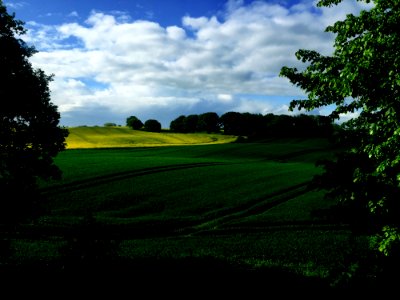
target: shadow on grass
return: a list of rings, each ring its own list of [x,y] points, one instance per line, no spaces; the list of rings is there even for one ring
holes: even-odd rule
[[[83,258],[75,257],[66,257],[46,263],[37,262],[21,265],[0,265],[0,274],[9,278],[18,278],[22,276],[26,278],[48,278],[53,281],[64,282],[74,281],[80,284],[87,282],[105,282],[112,287],[116,284],[127,283],[133,287],[141,288],[148,286],[156,291],[161,285],[173,288],[185,288],[190,287],[202,292],[214,290],[222,291],[226,290],[230,293],[237,291],[265,292],[277,291],[284,294],[290,294],[303,291],[316,293],[321,291],[322,295],[346,294],[350,292],[366,292],[387,291],[397,287],[397,275],[392,273],[378,279],[357,278],[339,286],[332,285],[332,278],[324,279],[325,278],[303,276],[278,267],[267,267],[256,269],[252,269],[246,266],[231,264],[224,260],[213,257],[157,258],[126,259],[119,257],[99,257]]]
[[[378,262],[373,256],[365,258],[357,264],[353,263],[359,260],[359,256],[349,257],[349,261],[343,268],[339,266],[335,272],[330,272],[330,278],[313,277],[300,275],[282,267],[271,267],[253,268],[248,265],[233,262],[212,256],[164,257],[148,257],[128,258],[119,256],[118,251],[121,240],[109,237],[105,229],[98,224],[91,214],[87,214],[79,226],[68,235],[64,236],[65,244],[59,250],[60,257],[45,261],[38,260],[22,263],[11,260],[12,254],[9,239],[4,239],[1,245],[4,250],[0,252],[0,275],[18,278],[22,275],[29,278],[34,278],[41,276],[53,279],[74,279],[82,282],[93,281],[98,279],[111,282],[120,281],[128,281],[137,285],[150,283],[156,289],[158,284],[187,285],[194,287],[210,289],[210,287],[235,289],[250,287],[255,290],[302,291],[339,291],[360,290],[365,291],[382,289],[387,290],[398,286],[400,259]],[[369,274],[379,274],[379,278],[365,276]],[[375,265],[382,266],[383,269],[372,269]]]
[[[119,280],[133,280],[133,282],[151,282],[155,284],[162,282],[176,283],[195,286],[207,283],[206,288],[213,286],[221,287],[228,284],[231,288],[248,286],[257,286],[268,289],[283,289],[292,288],[306,290],[316,289],[331,290],[329,284],[322,279],[302,276],[277,268],[267,268],[254,270],[239,266],[232,265],[223,260],[209,257],[196,258],[192,257],[178,259],[172,258],[152,258],[132,260],[124,259],[101,258],[85,260],[77,259],[64,259],[47,263],[38,262],[22,265],[4,267],[0,268],[0,274],[11,276],[27,275],[36,276],[50,276],[54,278],[70,278],[86,280],[89,278],[93,280],[98,279],[114,281]]]

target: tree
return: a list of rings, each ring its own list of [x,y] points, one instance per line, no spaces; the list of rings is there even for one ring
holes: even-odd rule
[[[50,102],[50,93],[48,85],[53,77],[47,75],[40,69],[34,69],[28,59],[37,51],[32,47],[28,46],[19,36],[23,35],[26,31],[23,26],[23,22],[15,19],[15,14],[10,15],[2,1],[0,0],[0,96],[2,107],[0,111],[0,188],[1,192],[0,213],[0,223],[13,223],[27,220],[33,216],[38,207],[39,195],[37,187],[37,179],[59,178],[62,174],[54,163],[53,158],[61,151],[65,149],[65,137],[69,134],[66,129],[58,127],[60,116],[55,105]]]
[[[219,132],[220,130],[219,117],[217,113],[213,112],[207,112],[209,113],[204,113],[200,115],[199,115],[197,127],[197,131],[201,131],[199,132],[205,131],[208,133],[212,133]]]
[[[144,130],[151,132],[161,132],[161,123],[156,120],[152,119],[148,119],[150,120],[145,121],[144,126]]]
[[[241,128],[243,127],[242,120],[242,114],[237,112],[227,112],[220,117],[220,121],[222,125],[224,132],[224,134],[229,135],[237,135],[241,134]]]
[[[290,103],[290,110],[296,108],[310,110],[329,105],[334,105],[334,109],[330,115],[331,119],[339,119],[341,114],[358,113],[358,116],[345,123],[346,133],[352,137],[346,139],[347,150],[339,156],[336,161],[325,164],[326,173],[317,179],[321,187],[328,189],[330,195],[362,211],[367,209],[371,214],[366,225],[381,233],[378,249],[386,254],[394,254],[393,247],[398,247],[400,239],[400,74],[400,2],[396,0],[372,0],[374,6],[369,10],[361,11],[360,16],[347,15],[346,19],[326,28],[326,31],[336,34],[332,56],[325,56],[310,50],[299,50],[296,54],[297,58],[308,65],[304,71],[299,71],[295,68],[283,67],[280,74],[285,77],[308,93],[308,99],[294,100]],[[338,4],[342,0],[323,0],[318,2],[318,6],[330,6]]]
[[[184,129],[185,127],[185,132],[192,133],[196,132],[198,127],[199,116],[195,114],[191,114],[193,115],[189,115],[185,118]]]
[[[186,131],[185,127],[186,121],[186,116],[182,115],[170,122],[170,130],[174,132],[185,133]]]
[[[139,119],[135,116],[131,116],[126,119],[126,125],[131,128],[135,130],[137,130],[141,129],[144,125],[140,119]]]

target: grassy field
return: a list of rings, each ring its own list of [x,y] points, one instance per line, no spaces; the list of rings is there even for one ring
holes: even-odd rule
[[[67,149],[86,148],[104,148],[127,147],[141,147],[179,145],[208,144],[228,143],[234,141],[236,138],[232,136],[226,136],[218,134],[179,134],[167,132],[155,133],[143,131],[133,130],[127,127],[89,127],[84,126],[68,128],[70,133],[67,139]]]
[[[13,241],[14,259],[17,266],[40,261],[49,265],[63,257],[77,247],[87,249],[113,249],[112,256],[122,259],[125,265],[132,263],[135,269],[139,271],[164,271],[179,267],[184,271],[189,265],[212,273],[216,265],[225,270],[251,270],[255,271],[276,269],[305,278],[314,278],[333,281],[354,254],[361,258],[367,255],[367,239],[363,237],[354,237],[346,224],[334,223],[312,213],[316,210],[327,209],[335,203],[323,199],[323,193],[306,189],[313,176],[322,171],[314,165],[318,159],[331,157],[333,152],[328,142],[322,139],[294,139],[276,140],[260,143],[218,143],[226,140],[219,136],[213,144],[184,146],[107,148],[89,149],[71,149],[59,154],[55,162],[63,170],[64,178],[60,181],[41,183],[41,191],[47,198],[47,212],[30,230],[40,238],[18,238]],[[213,135],[174,135],[178,141],[205,141]],[[109,140],[117,141],[117,135],[110,134]],[[126,129],[111,128],[112,132],[119,130],[124,133]],[[70,241],[85,241],[77,246]],[[100,256],[109,256],[111,252],[104,251]],[[95,246],[88,246],[87,240],[91,240]],[[81,128],[77,131],[81,133],[87,128]],[[95,129],[90,129],[90,139]]]

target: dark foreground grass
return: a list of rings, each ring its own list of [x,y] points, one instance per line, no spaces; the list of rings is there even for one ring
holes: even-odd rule
[[[363,265],[371,256],[367,249],[368,238],[360,236],[354,237],[347,229],[309,228],[294,228],[284,228],[266,229],[251,233],[231,233],[136,239],[112,240],[99,240],[94,238],[72,239],[59,238],[36,240],[19,239],[12,241],[12,248],[16,250],[9,263],[0,267],[0,272],[12,274],[51,274],[55,276],[102,278],[114,279],[119,277],[129,280],[145,279],[154,284],[176,280],[183,283],[187,280],[193,284],[208,280],[214,283],[239,280],[240,284],[258,283],[268,290],[278,288],[289,289],[294,288],[316,291],[320,288],[326,290],[337,290],[353,288],[366,290],[377,288],[377,283],[370,275],[372,271]],[[349,268],[353,270],[353,274],[349,274]]]
[[[42,192],[47,198],[47,213],[32,225],[22,227],[12,234],[3,229],[10,250],[0,265],[0,272],[41,270],[45,272],[68,273],[93,272],[99,274],[114,272],[129,272],[133,274],[187,274],[204,273],[210,276],[217,274],[252,274],[270,281],[272,285],[303,285],[309,287],[316,284],[322,287],[343,286],[352,278],[361,278],[364,283],[370,281],[370,270],[363,270],[363,263],[369,259],[368,237],[353,235],[347,225],[316,215],[312,211],[327,209],[336,203],[324,201],[322,193],[308,190],[307,186],[313,176],[322,171],[314,166],[317,159],[332,156],[333,151],[325,140],[295,140],[291,139],[254,143],[152,148],[100,149],[69,150],[59,155],[56,162],[64,172],[64,179],[60,182],[42,183]]]

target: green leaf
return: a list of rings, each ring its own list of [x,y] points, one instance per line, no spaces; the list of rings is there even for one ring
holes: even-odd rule
[[[373,214],[378,214],[382,223],[399,224],[392,220],[400,220],[400,211],[396,210],[400,188],[400,104],[400,58],[400,30],[399,32],[400,8],[399,1],[375,1],[371,9],[361,11],[358,16],[348,14],[345,19],[327,27],[325,31],[335,33],[334,51],[332,56],[324,56],[312,50],[299,50],[296,54],[297,59],[308,64],[302,71],[293,68],[283,67],[280,74],[308,93],[308,100],[292,101],[289,107],[310,110],[326,106],[333,106],[332,119],[339,118],[341,114],[358,112],[359,116],[343,124],[343,130],[338,134],[342,142],[341,146],[343,150],[336,161],[326,165],[326,172],[319,177],[318,184],[339,200],[358,202],[356,207],[370,207]],[[379,249],[389,256],[394,241],[399,239],[399,227],[391,225],[390,229],[384,229]],[[343,1],[337,0],[320,0],[317,5],[321,7],[336,5]],[[373,229],[375,224],[365,224]]]

